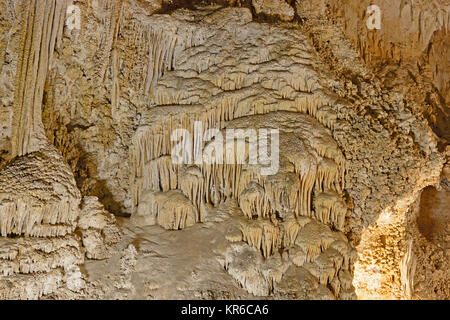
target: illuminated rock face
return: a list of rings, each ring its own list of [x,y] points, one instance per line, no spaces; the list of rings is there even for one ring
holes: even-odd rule
[[[445,128],[437,125],[445,110],[432,101],[427,112],[422,95],[437,93],[425,85],[421,94],[405,79],[393,84],[388,66],[379,69],[372,57],[377,56],[396,63],[398,59],[364,46],[352,48],[351,25],[342,30],[333,20],[350,19],[352,4],[339,13],[332,4],[328,12],[312,2],[252,1],[256,18],[248,8],[210,6],[159,13],[160,1],[77,1],[75,9],[63,1],[39,0],[29,2],[2,0],[0,49],[1,97],[0,128],[0,298],[247,298],[251,296],[294,299],[425,298],[430,290],[422,284],[430,269],[416,266],[429,258],[429,251],[417,247],[428,240],[415,238],[417,200],[423,188],[446,181]],[[33,37],[27,35],[27,21],[34,10],[38,13],[32,21]],[[433,282],[434,287],[445,288],[444,271]],[[408,74],[406,66],[391,66],[396,74]],[[430,36],[410,46],[417,52]],[[430,83],[430,79],[418,75],[416,83]],[[431,80],[442,82],[441,70]],[[435,25],[436,32],[447,26],[444,22]],[[22,23],[11,23],[12,16]],[[77,28],[78,11],[82,19]],[[436,297],[445,298],[445,290]]]

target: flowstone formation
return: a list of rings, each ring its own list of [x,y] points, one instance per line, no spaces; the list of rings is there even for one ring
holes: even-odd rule
[[[26,1],[0,0],[0,99],[0,298],[89,299],[245,299],[256,297],[267,299],[375,299],[448,298],[448,244],[448,228],[432,228],[447,217],[448,205],[426,208],[427,188],[439,188],[433,196],[443,200],[449,189],[448,114],[446,107],[445,70],[437,68],[445,42],[434,41],[426,57],[423,49],[447,29],[448,10],[438,2],[433,9],[421,3],[404,4],[398,9],[411,8],[410,51],[402,50],[402,39],[391,38],[387,32],[351,33],[365,24],[358,20],[356,27],[345,22],[366,7],[347,2],[340,12],[336,1],[299,1],[267,0],[211,5],[193,3],[187,8],[175,1],[76,1],[42,0]],[[419,57],[419,68],[436,67],[423,76],[400,61]],[[416,14],[439,10],[437,22],[429,23]],[[423,25],[426,32],[415,38],[415,25]],[[391,51],[385,49],[388,41],[396,42]],[[392,19],[387,14],[382,23],[389,25]]]
[[[80,210],[81,195],[76,186],[73,175],[56,150],[51,145],[45,148],[16,158],[5,165],[0,172],[0,231],[1,235],[0,264],[1,268],[0,281],[1,299],[36,299],[59,290],[69,289],[77,292],[86,287],[78,266],[84,262],[84,255],[92,259],[104,258],[108,256],[106,245],[117,243],[120,238],[120,232],[116,227],[114,217],[106,212],[97,213],[94,209],[103,210],[96,198],[84,198],[83,210]],[[85,234],[93,228],[100,234]],[[83,236],[81,241],[75,231],[81,231]],[[103,231],[105,238],[100,235]]]

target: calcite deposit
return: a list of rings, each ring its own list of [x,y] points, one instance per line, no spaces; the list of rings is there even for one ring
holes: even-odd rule
[[[0,0],[0,299],[450,299],[450,219],[450,134],[448,38],[450,4],[444,0],[344,0],[165,1],[159,0]]]

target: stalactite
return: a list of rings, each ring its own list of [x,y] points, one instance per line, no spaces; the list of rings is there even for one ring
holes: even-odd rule
[[[48,70],[51,63],[52,55],[56,44],[61,36],[61,32],[68,1],[45,0],[41,1],[34,0],[26,6],[24,21],[24,26],[22,31],[21,55],[18,62],[18,70],[16,79],[13,123],[12,156],[22,155],[38,150],[46,140],[42,122],[42,112],[41,108],[43,97],[43,92]]]
[[[241,229],[243,236],[243,241],[247,242],[250,245],[262,251],[263,256],[267,258],[269,256],[279,248],[281,244],[282,238],[280,230],[278,227],[273,225],[270,221],[262,220],[256,221],[249,221],[241,223]]]
[[[291,216],[285,220],[274,224],[272,220],[258,218],[257,220],[247,220],[241,222],[242,240],[252,246],[261,251],[264,257],[268,257],[279,249],[292,249],[293,257],[300,266],[305,262],[311,262],[324,252],[327,252],[323,259],[332,260],[337,272],[343,265],[346,269],[354,258],[354,253],[348,243],[344,241],[345,236],[337,232],[333,232],[325,225],[307,217],[297,217]]]
[[[132,186],[134,204],[138,206],[140,194],[146,191],[165,191],[179,189],[190,199],[199,213],[203,202],[219,203],[222,199],[235,198],[248,219],[255,217],[266,218],[275,213],[282,215],[292,211],[297,216],[314,216],[321,221],[342,229],[346,211],[345,203],[331,200],[339,197],[327,197],[319,194],[318,198],[313,195],[314,190],[342,189],[342,177],[343,157],[334,140],[330,137],[328,132],[309,116],[295,113],[281,112],[250,116],[255,129],[276,126],[280,128],[280,169],[277,174],[269,176],[260,176],[260,165],[239,164],[240,160],[248,161],[249,155],[248,140],[239,152],[233,152],[233,164],[221,163],[201,164],[197,166],[182,165],[178,167],[171,162],[170,156],[156,157],[161,154],[170,153],[171,144],[168,130],[181,127],[186,129],[193,137],[195,121],[201,121],[204,131],[213,123],[223,123],[222,133],[227,129],[245,129],[248,124],[248,117],[226,120],[237,115],[232,112],[234,104],[225,104],[219,113],[204,112],[201,117],[189,116],[178,111],[167,114],[170,120],[165,124],[148,129],[144,128],[137,134],[131,155],[133,165]],[[263,246],[255,232],[248,240],[259,248]],[[200,144],[194,139],[191,144],[194,153],[207,145]],[[316,210],[311,212],[313,197]],[[225,141],[225,151],[231,141]],[[272,249],[268,247],[262,251],[268,252]],[[154,112],[164,114],[163,109]],[[201,216],[195,221],[203,221]],[[286,129],[280,124],[287,125]]]
[[[139,204],[139,197],[142,191],[142,190],[159,191],[166,191],[177,188],[178,182],[178,169],[176,165],[174,165],[170,156],[164,156],[145,163],[140,171],[139,169],[140,175],[136,180],[135,184],[132,187],[134,205]]]
[[[277,212],[282,213],[294,210],[297,204],[301,187],[300,188],[301,183],[297,175],[292,172],[278,172],[277,174],[261,178],[264,191],[264,199],[263,203],[265,207],[261,208],[271,213]]]
[[[241,226],[241,231],[243,235],[243,240],[252,246],[259,250],[261,250],[263,234],[263,229],[260,224],[256,223],[242,223]]]
[[[193,166],[181,168],[180,167],[178,179],[179,183],[179,189],[183,192],[185,196],[189,198],[200,213],[200,207],[205,201],[206,195],[206,191],[204,185],[204,180],[203,175],[199,167]],[[199,221],[203,221],[202,217]]]
[[[25,234],[30,236],[47,237],[62,236],[74,230],[79,213],[79,207],[81,196],[70,170],[53,147],[48,147],[40,152],[35,152],[15,159],[0,170],[0,207],[0,235],[5,236],[12,234],[19,235]]]
[[[353,264],[356,259],[356,250],[349,245],[347,241],[342,238],[341,240],[337,240],[333,242],[330,246],[332,248],[338,251],[343,257],[343,268],[345,269],[349,269]]]
[[[143,168],[146,163],[163,155],[169,155],[174,145],[170,140],[170,136],[174,129],[179,128],[185,128],[192,134],[194,121],[201,121],[204,130],[211,128],[215,128],[222,129],[227,121],[239,120],[244,114],[236,113],[237,107],[236,100],[224,98],[217,108],[213,108],[205,111],[200,109],[189,116],[181,110],[175,114],[171,114],[167,109],[161,110],[163,112],[158,117],[166,115],[166,120],[160,119],[158,125],[150,127],[141,127],[135,135],[130,154],[131,170],[131,174],[130,179],[133,186],[135,179],[143,176]],[[310,145],[314,148],[319,155],[326,159],[319,167],[319,175],[325,179],[330,176],[326,183],[333,181],[337,188],[341,191],[343,182],[344,166],[345,161],[336,143],[325,130],[319,130],[320,134],[315,134],[310,138],[301,131],[313,132],[319,128],[309,123],[305,115],[297,114],[295,116],[299,119],[299,123],[304,123],[298,129],[303,139],[311,139]],[[302,194],[299,200],[301,204],[300,208],[303,214],[309,214],[310,201],[309,195],[314,187],[314,180],[317,174],[309,171],[318,169],[310,166],[306,169],[298,169],[302,166],[296,164],[296,171],[300,173],[302,182],[301,191]],[[338,184],[335,172],[335,168],[327,163],[326,160],[334,160],[341,174]],[[267,120],[262,122],[256,126],[263,127],[265,124],[270,126],[271,120],[270,116]],[[233,169],[224,167],[218,167],[219,171],[233,173]],[[257,114],[260,112],[256,109],[253,113]],[[238,184],[233,183],[233,186],[238,186]],[[293,163],[299,163],[295,159]],[[227,126],[231,125],[227,122]]]
[[[105,82],[108,66],[111,63],[112,88],[111,89],[111,107],[113,111],[118,105],[119,90],[118,71],[118,57],[116,47],[117,40],[122,18],[123,1],[116,1],[101,3],[103,7],[102,10],[109,13],[109,18],[102,18],[102,25],[104,25],[107,32],[103,38],[102,45],[103,53],[98,60],[99,64],[99,72],[100,78]]]
[[[170,70],[173,68],[175,59],[175,49],[178,39],[176,35],[169,33],[162,28],[160,29],[149,27],[148,31],[148,50],[149,54],[148,57],[147,75],[145,81],[145,91],[148,95],[156,85],[158,80],[166,70]]]
[[[239,198],[239,206],[245,215],[251,220],[254,216],[262,217],[263,218],[267,218],[269,214],[269,207],[265,205],[264,200],[264,189],[259,185],[255,182],[253,182],[248,185]]]
[[[178,230],[192,225],[201,220],[200,212],[184,194],[179,190],[171,190],[164,192],[157,191],[155,192],[147,192],[140,205],[147,204],[141,208],[139,206],[136,215],[142,217],[147,218],[147,224],[153,224],[157,223],[165,229],[174,230]]]
[[[301,227],[303,227],[302,223],[298,221],[296,217],[291,217],[282,223],[283,235],[283,243],[282,243],[284,248],[288,248],[294,245],[295,244],[295,240]]]
[[[334,190],[341,193],[343,188],[342,184],[343,182],[341,178],[342,173],[337,164],[333,160],[325,158],[322,158],[318,165],[318,177],[316,185],[321,192],[326,188]]]
[[[9,200],[3,199],[0,205],[0,231],[2,236],[13,234],[19,235],[22,234],[31,236],[44,237],[61,236],[73,231],[75,227],[73,223],[78,215],[78,206],[79,202],[75,201],[69,202],[68,200],[58,203],[46,205],[35,201],[35,203],[20,199]],[[61,224],[68,223],[68,225],[59,225]]]
[[[340,238],[339,234],[331,231],[328,227],[321,223],[320,223],[313,220],[300,229],[300,230],[295,241],[295,245],[303,249],[306,254],[307,262],[311,262],[323,251],[330,247],[331,244]]]

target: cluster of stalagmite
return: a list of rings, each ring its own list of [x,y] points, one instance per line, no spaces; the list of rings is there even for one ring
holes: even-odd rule
[[[236,253],[229,252],[225,260],[225,264],[232,276],[248,291],[258,295],[267,295],[277,289],[283,288],[286,284],[285,279],[290,272],[296,273],[303,276],[304,281],[316,279],[310,286],[320,286],[323,294],[329,298],[335,298],[348,299],[354,297],[352,283],[353,265],[356,259],[356,251],[348,242],[347,238],[342,232],[334,231],[329,227],[313,218],[302,216],[295,218],[293,214],[283,219],[278,218],[252,220],[241,217],[240,222],[241,236],[235,236],[227,238],[234,243],[231,248],[239,248],[238,242],[244,241],[253,248],[244,250],[255,255],[259,251],[265,259],[261,259],[260,263],[249,268],[245,263],[237,262],[242,258],[235,257]],[[264,278],[261,274],[265,268],[271,268],[275,260],[285,266],[276,278]],[[301,287],[291,288],[290,292],[297,295],[306,289]],[[256,282],[265,289],[254,287]],[[284,252],[281,257],[279,252]],[[332,288],[331,292],[326,288]],[[291,271],[287,272],[288,266]]]
[[[249,244],[250,248],[239,243],[239,238],[235,237],[231,246],[225,255],[224,266],[227,270],[246,290],[255,295],[264,296],[280,293],[317,299],[350,299],[354,297],[352,282],[353,264],[356,258],[356,251],[348,242],[344,234],[333,231],[326,226],[310,218],[303,217],[298,220],[292,219],[279,223],[278,227],[269,221],[261,220],[252,222],[248,221],[241,223],[242,240]],[[296,286],[288,283],[292,280],[290,274],[295,274],[297,278],[296,283],[301,281],[304,285]],[[263,258],[259,252],[258,248],[262,251]]]
[[[224,266],[228,273],[244,288],[250,293],[256,296],[267,296],[273,292],[275,284],[279,282],[289,266],[289,263],[283,261],[278,257],[271,258],[264,260],[256,249],[242,244],[236,243],[238,244],[232,244],[226,254],[224,262]]]
[[[45,273],[50,271],[59,267],[66,268],[84,262],[83,256],[79,248],[79,244],[76,238],[72,235],[68,235],[63,237],[42,239],[34,238],[1,238],[0,242],[2,246],[0,257],[2,276],[11,276],[21,274]],[[5,283],[5,278],[2,278],[2,282]]]
[[[113,297],[125,298],[232,297],[270,296],[274,298],[315,299],[354,299],[355,293],[375,292],[380,275],[382,291],[394,292],[396,298],[413,295],[416,243],[403,243],[404,236],[388,218],[382,236],[367,237],[367,245],[354,250],[363,230],[372,224],[380,213],[437,180],[442,162],[431,127],[416,112],[421,102],[411,100],[422,82],[421,76],[412,80],[417,84],[404,95],[395,73],[400,66],[387,66],[377,75],[362,60],[420,58],[419,70],[429,62],[436,87],[445,93],[446,74],[438,66],[445,56],[443,35],[448,28],[448,9],[438,0],[427,6],[424,1],[398,1],[391,7],[388,0],[380,0],[383,30],[366,32],[364,12],[370,1],[348,0],[341,12],[339,0],[315,1],[254,0],[246,3],[255,9],[213,6],[176,9],[164,15],[161,1],[102,1],[80,0],[73,3],[80,10],[81,28],[69,29],[67,0],[0,0],[0,298],[39,298],[43,296],[96,297],[110,290]],[[385,23],[398,15],[398,30],[406,31],[413,46],[412,53],[405,50],[398,32],[386,32]],[[440,95],[424,86],[422,104],[434,106]],[[126,233],[124,238],[111,211],[124,216],[131,214],[131,221],[120,219]],[[342,30],[330,14],[346,19]],[[343,35],[353,33],[351,38],[360,55]],[[85,257],[94,260],[79,268]],[[354,277],[355,270],[368,278]]]
[[[0,250],[0,269],[2,272],[0,276],[0,297],[3,299],[37,299],[44,295],[52,293],[61,288],[68,288],[78,291],[84,282],[81,278],[81,273],[76,277],[70,277],[74,270],[79,270],[77,265],[84,263],[84,256],[80,248],[79,242],[74,235],[67,235],[63,237],[51,238],[28,238],[24,237],[14,238],[0,238],[1,249]]]
[[[67,275],[84,262],[84,254],[77,236],[73,233],[77,225],[81,195],[76,187],[74,178],[67,165],[63,162],[62,158],[52,146],[38,151],[16,158],[4,166],[0,171],[0,224],[1,228],[0,249],[0,290],[2,299],[37,299],[43,295],[51,293],[61,287],[78,287],[75,283],[82,282],[81,275],[77,279],[67,280]]]

